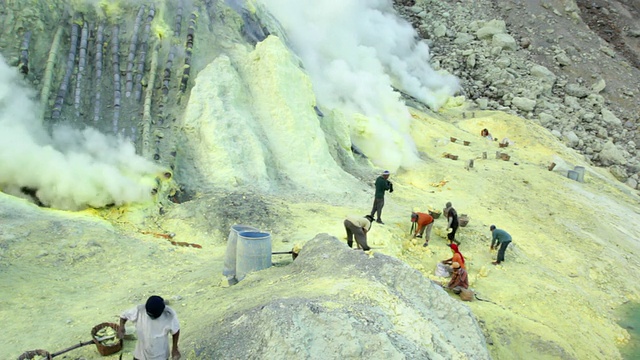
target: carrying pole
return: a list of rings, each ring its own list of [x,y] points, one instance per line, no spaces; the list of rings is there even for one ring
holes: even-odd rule
[[[89,341],[81,342],[75,345],[57,352],[51,354],[51,358],[53,358],[60,355],[75,349],[81,347],[91,344],[95,344],[93,340]],[[101,342],[110,339],[115,338],[115,335],[110,335],[112,336],[107,336],[99,338],[96,338],[96,341]]]

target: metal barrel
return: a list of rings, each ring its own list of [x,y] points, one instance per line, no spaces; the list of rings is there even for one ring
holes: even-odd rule
[[[574,169],[574,171],[578,174],[577,181],[580,182],[584,182],[585,168],[586,167],[580,166],[575,166]]]
[[[272,266],[272,243],[270,233],[257,231],[247,231],[238,233],[236,260],[236,278],[240,281],[250,272],[262,270]]]
[[[226,252],[224,262],[223,275],[227,277],[228,280],[233,280],[236,276],[236,269],[237,247],[237,240],[239,232],[252,231],[260,231],[252,226],[244,225],[237,224],[232,226],[231,226],[228,238]]]

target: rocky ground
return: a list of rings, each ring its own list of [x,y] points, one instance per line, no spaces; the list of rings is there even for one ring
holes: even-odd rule
[[[195,343],[195,352],[204,359],[232,358],[237,359],[333,359],[378,358],[383,354],[393,359],[423,359],[444,358],[467,359],[490,359],[481,328],[467,307],[454,299],[442,296],[443,290],[397,259],[380,254],[369,254],[345,248],[340,240],[325,234],[320,234],[307,243],[294,263],[290,267],[270,270],[283,274],[278,278],[263,272],[250,274],[252,281],[243,281],[221,296],[241,299],[242,305],[218,309],[226,326],[211,326],[211,337]]]
[[[640,136],[635,108],[639,105],[635,95],[639,93],[640,25],[638,18],[640,5],[632,1],[522,1],[518,0],[470,1],[463,0],[448,2],[424,0],[400,0],[395,2],[398,12],[415,26],[420,36],[429,42],[435,66],[448,70],[462,79],[463,94],[476,102],[479,109],[495,109],[515,113],[545,126],[568,145],[582,153],[591,164],[607,167],[614,176],[634,189],[638,188],[640,165],[637,151],[640,146]]]

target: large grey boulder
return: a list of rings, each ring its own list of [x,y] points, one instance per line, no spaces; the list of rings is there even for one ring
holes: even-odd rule
[[[611,111],[605,108],[604,107],[601,111],[602,117],[603,122],[607,125],[612,126],[620,126],[622,125],[622,121]]]
[[[479,39],[487,40],[492,39],[495,34],[506,33],[506,25],[505,21],[501,20],[492,20],[487,22],[484,26],[477,30],[476,35]]]
[[[599,155],[598,159],[603,166],[616,165],[621,165],[626,163],[627,161],[623,153],[614,145],[612,141],[607,141],[604,145]]]
[[[579,98],[584,98],[588,96],[589,94],[589,90],[583,86],[576,84],[569,84],[565,87],[565,91],[567,95],[573,96]]]
[[[482,359],[490,358],[481,329],[469,309],[457,296],[453,297],[409,266],[394,258],[376,253],[372,255],[347,248],[345,243],[325,234],[321,234],[306,243],[297,259],[286,268],[275,268],[251,274],[239,284],[228,289],[235,299],[247,299],[248,307],[238,302],[225,318],[211,325],[210,341],[195,344],[196,351],[201,358],[222,359]]]
[[[591,86],[591,90],[596,93],[600,93],[602,91],[606,88],[606,81],[603,79],[599,79],[598,81]]]
[[[498,33],[493,36],[492,40],[492,44],[494,47],[498,47],[503,50],[507,50],[514,51],[518,48],[515,39],[511,35],[503,33]]]
[[[557,78],[556,75],[547,68],[543,66],[539,65],[533,65],[530,69],[530,74],[534,77],[539,79],[549,84],[551,84],[555,83]]]
[[[523,111],[533,111],[536,105],[536,101],[534,100],[523,97],[514,97],[512,100],[512,104],[517,108]]]
[[[574,131],[569,131],[563,134],[566,140],[568,146],[574,148],[579,145],[580,140],[578,136],[576,135]]]
[[[473,35],[467,33],[461,32],[460,32],[456,34],[456,38],[454,40],[454,44],[461,45],[465,45],[473,41],[474,39]]]
[[[556,119],[553,115],[543,112],[544,113],[540,113],[539,118],[540,124],[545,127],[548,126],[556,121]]]
[[[626,171],[624,167],[620,165],[614,165],[609,168],[610,173],[620,181],[623,182],[627,181],[628,177]]]

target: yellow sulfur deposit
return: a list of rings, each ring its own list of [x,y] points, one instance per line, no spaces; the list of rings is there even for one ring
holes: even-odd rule
[[[109,0],[100,0],[98,7],[102,11],[106,18],[113,22],[117,22],[121,17],[124,11],[121,6],[120,1],[116,0],[115,1]]]

